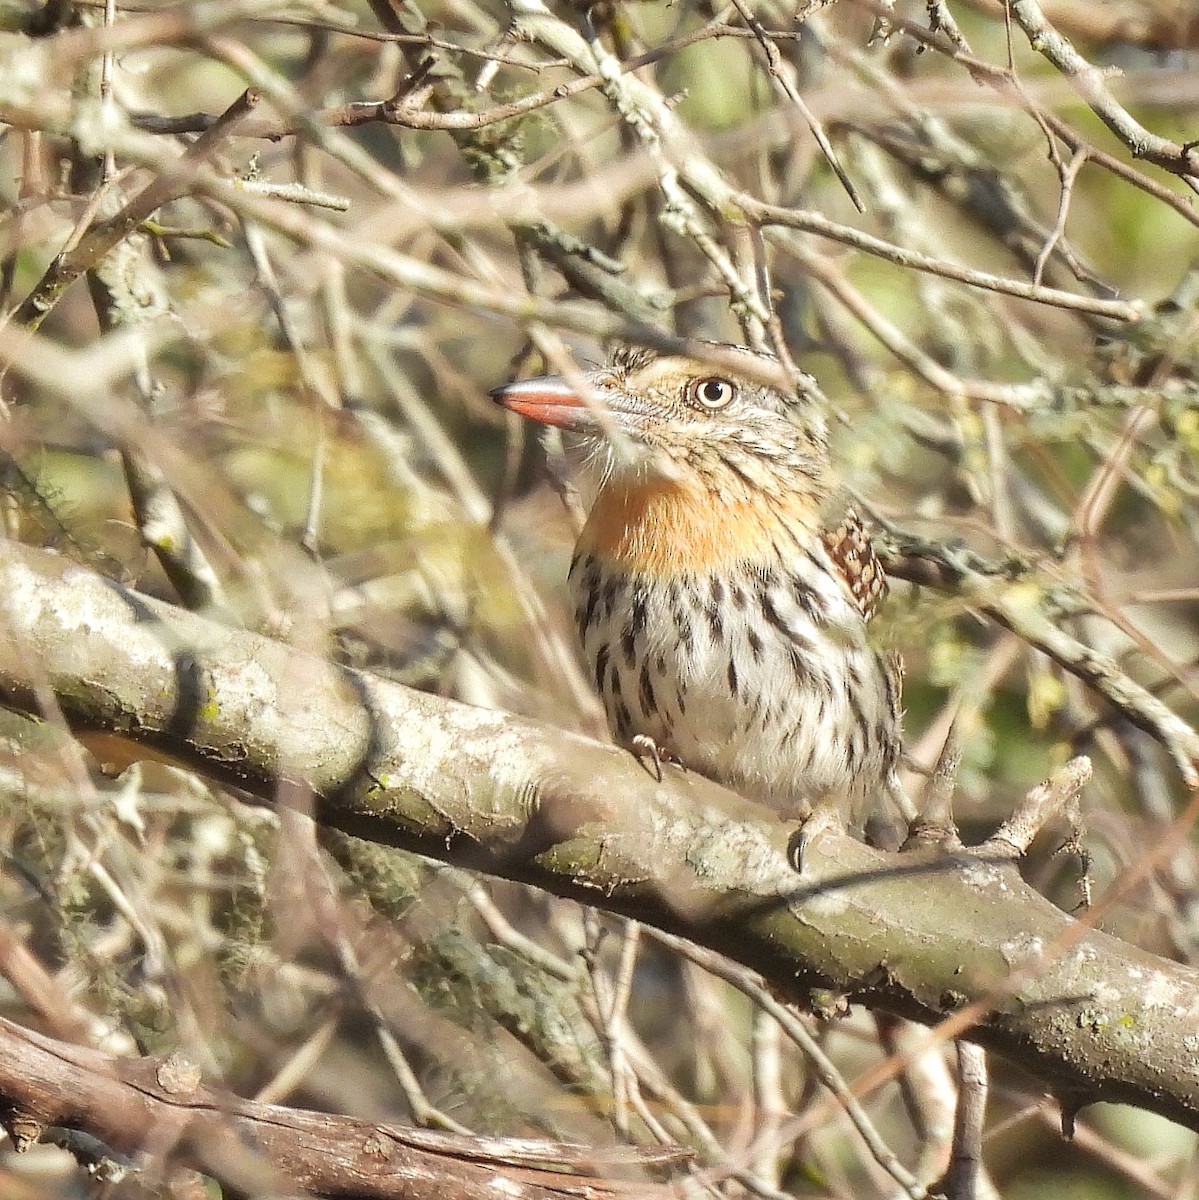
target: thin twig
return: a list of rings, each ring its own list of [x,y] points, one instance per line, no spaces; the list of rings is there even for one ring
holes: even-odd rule
[[[963,266],[904,247],[833,221],[818,212],[786,208],[765,204],[742,192],[736,197],[747,216],[767,227],[778,226],[813,233],[901,266],[1004,294],[1048,304],[1065,309],[1098,315],[1121,321],[1137,322],[1145,315],[1148,306],[1142,301],[1121,301],[1083,295],[1043,286],[1038,276],[1030,283]]]
[[[796,108],[812,133],[824,157],[859,212],[865,212],[865,206],[858,191],[841,162],[820,121],[800,95],[788,63],[784,63],[778,49],[745,0],[731,0],[756,39],[766,59],[768,73],[778,89]]]
[[[982,1168],[982,1141],[988,1085],[988,1075],[986,1055],[984,1049],[960,1038],[957,1044],[959,1076],[959,1092],[955,1118],[952,1156],[944,1184],[947,1200],[976,1200]]]
[[[761,978],[749,969],[737,965],[720,955],[671,934],[647,927],[647,933],[743,992],[758,1006],[773,1018],[805,1055],[823,1084],[832,1094],[865,1142],[873,1158],[912,1200],[922,1200],[930,1194],[901,1163],[885,1142],[840,1073],[796,1014],[777,1000]]]
[[[1125,145],[1136,158],[1142,158],[1179,176],[1193,190],[1199,193],[1199,153],[1193,145],[1182,145],[1147,130],[1111,95],[1104,83],[1107,73],[1087,62],[1066,37],[1058,32],[1047,20],[1035,0],[1007,0],[1007,10],[1024,31],[1032,48],[1046,57],[1073,84],[1095,114]]]

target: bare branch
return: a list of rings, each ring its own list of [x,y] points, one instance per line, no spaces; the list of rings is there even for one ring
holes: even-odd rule
[[[589,1196],[678,1196],[679,1189],[643,1180],[635,1184],[593,1178],[586,1171],[622,1165],[640,1168],[672,1165],[687,1160],[686,1150],[599,1150],[532,1139],[483,1138],[374,1123],[328,1114],[253,1102],[201,1085],[199,1069],[172,1059],[115,1059],[94,1050],[54,1040],[0,1018],[0,1089],[7,1126],[26,1148],[52,1126],[66,1126],[90,1134],[118,1153],[133,1154],[152,1148],[206,1172],[243,1192],[304,1190],[315,1194],[381,1200],[417,1197],[485,1200],[499,1191],[535,1200],[578,1195],[585,1187]],[[580,1175],[561,1170],[562,1165],[580,1168]]]
[[[1122,1099],[1199,1128],[1199,1090],[1185,1046],[1199,1014],[1197,973],[1078,924],[1022,883],[1013,871],[969,857],[887,855],[832,833],[815,841],[803,879],[787,863],[787,827],[697,776],[669,777],[660,786],[625,752],[505,714],[461,705],[315,659],[257,635],[231,630],[133,593],[52,555],[8,545],[0,571],[8,618],[0,637],[0,687],[10,704],[31,707],[43,671],[69,721],[132,730],[144,745],[189,761],[262,797],[273,796],[280,777],[304,783],[317,797],[317,819],[348,832],[529,883],[627,915],[710,946],[760,972],[776,989],[801,1002],[819,987],[929,1023],[972,1005],[971,1039],[1015,1058],[1053,1091],[1068,1091],[1079,1103]],[[1136,1039],[1124,1036],[1123,1013],[1136,1012]]]

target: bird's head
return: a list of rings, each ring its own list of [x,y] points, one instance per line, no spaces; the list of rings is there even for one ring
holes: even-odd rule
[[[569,433],[597,471],[595,500],[580,546],[636,569],[667,573],[766,558],[818,530],[821,508],[832,487],[825,417],[818,403],[789,396],[758,380],[775,360],[743,348],[721,346],[722,365],[716,368],[695,359],[640,350],[619,350],[604,368],[584,374],[585,390],[556,375],[515,382],[490,393],[506,409]]]
[[[819,502],[830,485],[826,419],[818,404],[786,395],[752,377],[773,360],[741,347],[721,346],[723,360],[743,360],[745,372],[724,365],[716,368],[694,359],[637,349],[618,349],[606,367],[583,374],[587,395],[559,375],[518,381],[492,391],[492,397],[510,411],[570,433],[599,459],[603,484],[619,487],[637,486],[657,475],[682,487],[695,486],[718,497],[768,496],[803,491]],[[633,453],[621,453],[604,430],[606,425],[630,442]]]

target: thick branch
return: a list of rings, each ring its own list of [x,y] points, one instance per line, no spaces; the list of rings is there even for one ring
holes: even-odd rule
[[[677,1196],[678,1189],[641,1180],[636,1185],[594,1178],[586,1172],[602,1165],[640,1166],[678,1162],[677,1153],[589,1149],[531,1139],[473,1138],[248,1101],[201,1085],[196,1068],[175,1059],[115,1059],[89,1048],[56,1041],[0,1018],[0,1110],[20,1149],[39,1138],[49,1125],[86,1130],[115,1152],[132,1155],[151,1148],[159,1154],[169,1153],[248,1194],[291,1193],[298,1187],[308,1194],[392,1200],[478,1200],[499,1195],[539,1200],[576,1196]],[[583,1173],[571,1175],[543,1163],[580,1167]]]
[[[48,683],[72,723],[117,729],[269,798],[281,777],[301,781],[316,793],[318,820],[353,833],[525,882],[646,921],[709,946],[759,971],[781,992],[803,1002],[810,987],[835,989],[860,1002],[932,1023],[973,1002],[985,1013],[970,1038],[1005,1053],[1071,1101],[1125,1100],[1199,1129],[1199,1083],[1190,1046],[1199,1020],[1199,974],[1076,923],[1023,883],[1014,868],[965,856],[886,855],[846,838],[824,835],[809,849],[802,879],[787,866],[785,825],[697,776],[671,771],[659,786],[631,756],[595,742],[506,714],[468,707],[324,662],[261,636],[226,628],[144,597],[45,552],[9,545],[0,553],[0,596],[7,597],[7,620],[0,629],[0,691],[11,704],[32,710],[36,688]]]

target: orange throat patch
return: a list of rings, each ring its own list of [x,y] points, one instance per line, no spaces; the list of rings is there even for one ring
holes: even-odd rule
[[[798,494],[780,505],[760,498],[725,498],[693,482],[657,479],[630,486],[608,484],[599,494],[580,537],[578,552],[591,554],[622,569],[662,577],[719,570],[741,562],[770,559],[816,535],[819,519],[813,503]]]

